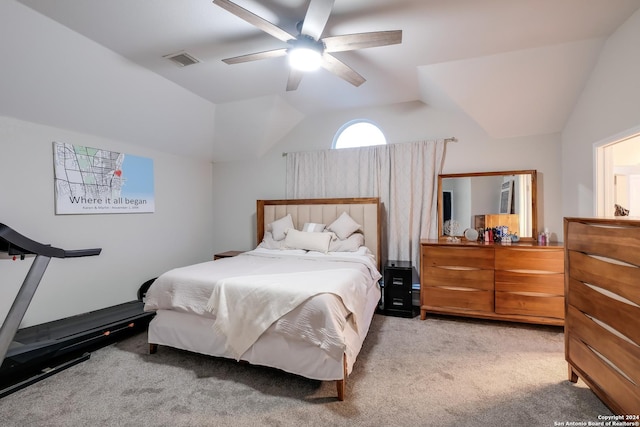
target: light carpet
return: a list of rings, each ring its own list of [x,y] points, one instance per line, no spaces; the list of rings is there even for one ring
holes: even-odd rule
[[[145,332],[94,352],[90,359],[0,400],[0,425],[5,426],[251,426],[553,426],[557,423],[598,421],[598,415],[612,415],[606,406],[580,381],[576,384],[568,382],[562,328],[443,317],[430,318],[425,321],[375,315],[367,339],[347,383],[346,401],[337,401],[335,383],[310,380],[276,370],[191,353],[160,346],[157,354],[149,355]]]

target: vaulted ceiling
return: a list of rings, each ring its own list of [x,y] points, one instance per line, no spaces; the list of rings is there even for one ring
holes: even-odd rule
[[[276,139],[306,116],[332,110],[421,101],[434,107],[460,110],[477,122],[492,138],[499,138],[560,132],[589,76],[605,41],[640,5],[636,0],[336,0],[323,34],[327,36],[383,30],[403,30],[402,44],[333,54],[361,74],[367,81],[357,88],[323,69],[304,76],[297,90],[285,91],[289,67],[284,57],[227,65],[221,59],[255,52],[286,47],[285,43],[267,34],[207,0],[18,0],[23,4],[216,105],[216,139],[256,139],[243,123],[256,123],[262,138]],[[236,0],[237,4],[291,33],[296,33],[296,25],[306,13],[309,0]],[[201,62],[180,68],[164,56],[185,51]]]

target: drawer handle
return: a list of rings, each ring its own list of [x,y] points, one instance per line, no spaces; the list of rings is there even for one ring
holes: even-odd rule
[[[513,291],[497,291],[500,292],[507,293],[517,295],[535,297],[539,297],[543,298],[550,297],[563,297],[563,295],[554,294],[538,292]]]
[[[564,273],[545,270],[522,269],[508,269],[506,270],[501,270],[503,271],[518,273],[531,274],[547,275],[558,274],[564,274]]]
[[[471,288],[466,287],[446,286],[438,286],[438,288],[450,290],[459,291],[469,292],[478,291],[482,291],[481,289]]]
[[[436,268],[439,268],[447,270],[463,270],[467,271],[476,270],[481,270],[481,268],[472,267],[462,266],[436,266]]]

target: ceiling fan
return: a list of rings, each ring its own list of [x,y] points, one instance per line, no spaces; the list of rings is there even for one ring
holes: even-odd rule
[[[288,56],[291,65],[286,90],[292,91],[297,89],[304,73],[311,66],[296,65],[298,54],[308,60],[310,56],[316,60],[318,65],[355,86],[359,86],[366,81],[360,74],[335,57],[330,53],[397,44],[402,43],[402,30],[359,33],[320,38],[331,13],[335,0],[310,0],[306,15],[297,27],[298,35],[295,36],[266,20],[228,0],[213,0],[213,3],[278,39],[287,43],[290,47],[243,55],[222,60],[228,64],[234,64],[276,57]]]

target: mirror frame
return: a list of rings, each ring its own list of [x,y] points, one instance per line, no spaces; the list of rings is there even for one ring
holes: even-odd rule
[[[537,170],[512,170],[510,171],[477,172],[467,173],[444,174],[438,175],[438,198],[437,202],[438,222],[438,238],[441,239],[448,237],[443,234],[443,201],[442,180],[448,178],[464,178],[471,177],[494,176],[519,175],[531,175],[531,191],[532,195],[531,206],[531,223],[532,221],[531,237],[521,237],[519,241],[536,241],[537,219]]]

